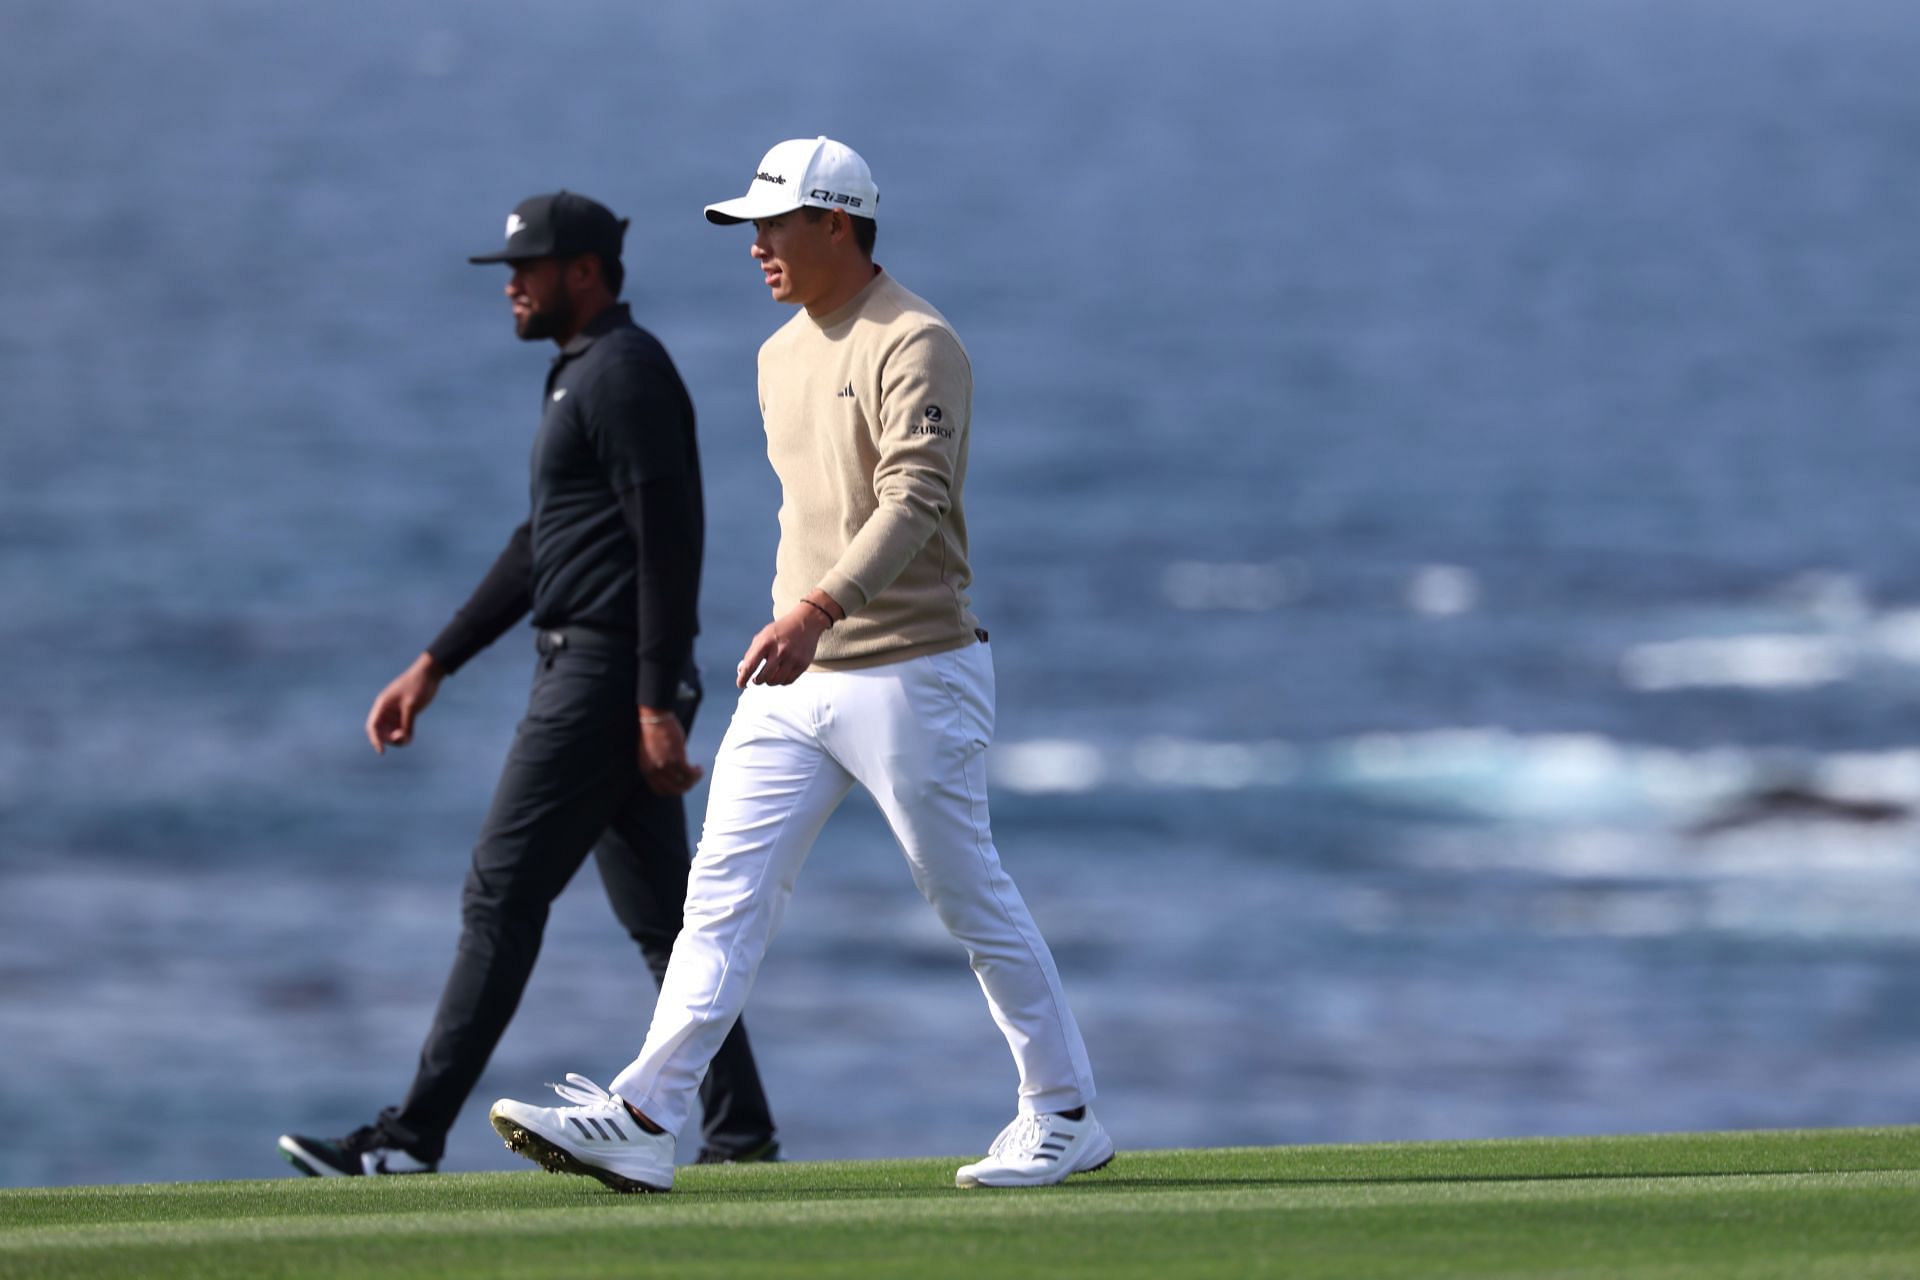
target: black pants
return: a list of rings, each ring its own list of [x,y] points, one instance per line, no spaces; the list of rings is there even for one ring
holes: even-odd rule
[[[638,774],[632,637],[568,630],[558,647],[546,632],[526,715],[518,728],[479,841],[462,896],[463,930],[455,960],[406,1101],[382,1113],[382,1125],[394,1140],[425,1161],[440,1158],[448,1132],[514,1014],[535,963],[551,905],[592,850],[613,911],[640,948],[657,985],[664,975],[682,921],[690,859],[682,800],[653,794]],[[702,1090],[705,1147],[726,1156],[756,1148],[773,1138],[773,1125],[743,1025],[737,1023],[712,1063]],[[683,723],[690,725],[695,702],[680,707]]]

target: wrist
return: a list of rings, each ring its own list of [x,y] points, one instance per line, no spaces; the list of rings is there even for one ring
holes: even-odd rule
[[[801,597],[800,606],[809,626],[821,632],[829,630],[839,621],[844,620],[845,613],[832,598],[823,591],[817,589]]]
[[[637,709],[638,720],[643,725],[657,725],[677,720],[677,716],[671,711],[640,705]]]
[[[799,607],[801,620],[808,630],[818,633],[823,633],[831,629],[836,620],[824,607],[811,599],[803,598]]]

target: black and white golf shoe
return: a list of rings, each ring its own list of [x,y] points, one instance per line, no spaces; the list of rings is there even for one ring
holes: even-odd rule
[[[366,1125],[341,1139],[325,1140],[294,1134],[282,1135],[277,1143],[281,1153],[293,1166],[309,1176],[373,1176],[434,1173],[438,1163],[421,1161],[399,1146],[377,1125]]]

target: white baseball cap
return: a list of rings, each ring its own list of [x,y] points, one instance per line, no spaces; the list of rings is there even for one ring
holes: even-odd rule
[[[795,139],[781,142],[766,153],[745,195],[706,206],[705,215],[711,223],[726,225],[772,217],[806,206],[844,210],[851,215],[874,219],[879,195],[866,162],[851,147],[822,136],[812,139]]]

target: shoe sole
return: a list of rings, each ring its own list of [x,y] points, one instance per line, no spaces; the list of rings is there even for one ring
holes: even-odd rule
[[[335,1177],[348,1176],[343,1172],[310,1155],[298,1144],[283,1135],[278,1142],[278,1148],[285,1159],[300,1172],[311,1177]]]
[[[532,1161],[548,1172],[591,1177],[616,1192],[626,1194],[665,1194],[671,1189],[638,1181],[582,1161],[558,1145],[502,1115],[490,1115],[491,1125],[503,1139],[509,1150]]]
[[[1117,1152],[1111,1151],[1097,1163],[1083,1168],[1077,1169],[1057,1180],[1050,1182],[1020,1183],[997,1183],[956,1177],[956,1187],[964,1189],[982,1187],[1002,1189],[1017,1189],[1031,1187],[1059,1185],[1070,1177],[1102,1170],[1112,1164]]]

